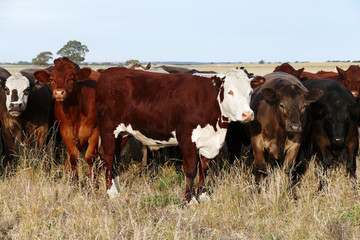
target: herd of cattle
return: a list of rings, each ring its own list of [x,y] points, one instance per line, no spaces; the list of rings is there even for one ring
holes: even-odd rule
[[[59,126],[61,137],[67,148],[67,157],[65,168],[76,182],[79,152],[85,152],[85,159],[89,166],[89,179],[95,179],[93,167],[95,161],[99,155],[104,165],[107,191],[110,197],[119,192],[119,183],[115,164],[120,157],[121,152],[130,134],[152,150],[170,146],[179,146],[186,180],[185,197],[188,203],[197,203],[196,196],[202,201],[207,199],[204,183],[210,160],[217,156],[225,141],[229,152],[231,163],[239,155],[242,145],[250,145],[254,160],[253,167],[256,183],[260,183],[266,175],[268,164],[280,164],[289,176],[289,180],[292,184],[306,168],[306,164],[313,154],[317,153],[326,175],[327,169],[341,158],[342,152],[346,152],[346,169],[351,179],[356,180],[356,159],[358,151],[358,122],[360,115],[359,91],[360,77],[360,66],[352,65],[346,71],[337,67],[337,72],[329,72],[307,73],[303,69],[295,70],[291,65],[284,63],[265,76],[255,76],[244,69],[233,69],[225,74],[219,74],[215,72],[203,72],[176,67],[163,66],[150,69],[150,65],[139,70],[134,68],[116,67],[95,71],[90,68],[82,68],[64,56],[55,60],[54,65],[45,69],[26,69],[11,75],[7,70],[0,68],[1,89],[0,94],[0,110],[3,168],[10,164],[16,154],[16,140],[23,144],[28,144],[35,139],[35,148],[39,149],[45,146],[52,126],[56,122]],[[199,184],[196,195],[192,185],[199,169]],[[327,185],[324,176],[320,181],[319,190]]]

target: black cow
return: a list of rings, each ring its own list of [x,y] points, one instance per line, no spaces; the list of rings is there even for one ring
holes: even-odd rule
[[[317,79],[310,79],[303,81],[304,86],[309,90],[320,89],[324,92],[324,96],[317,101],[311,104],[311,109],[310,113],[312,121],[307,122],[311,129],[308,136],[312,143],[316,151],[324,169],[324,175],[326,175],[327,169],[336,162],[339,157],[342,150],[346,150],[347,155],[346,160],[346,164],[347,172],[352,179],[356,180],[356,158],[358,150],[358,134],[357,119],[356,115],[360,112],[360,102],[356,103],[356,100],[348,89],[341,84],[333,80]],[[319,191],[327,184],[323,178],[320,182]]]
[[[36,69],[30,69],[18,72],[1,81],[0,98],[0,119],[2,127],[2,135],[4,142],[4,148],[3,155],[5,155],[5,164],[9,163],[13,158],[13,155],[17,152],[16,150],[15,139],[24,144],[28,144],[35,138],[37,148],[43,147],[46,143],[50,121],[53,113],[52,108],[53,103],[49,86],[36,84],[36,81],[32,74]]]

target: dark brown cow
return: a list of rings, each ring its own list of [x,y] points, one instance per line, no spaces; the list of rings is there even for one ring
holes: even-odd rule
[[[251,140],[255,161],[254,169],[256,182],[258,183],[264,178],[266,170],[266,163],[272,163],[274,159],[281,164],[283,161],[283,167],[286,173],[290,174],[295,162],[300,145],[303,139],[303,131],[307,120],[306,116],[307,107],[311,102],[315,101],[322,96],[322,92],[316,89],[310,92],[304,87],[298,79],[289,74],[281,72],[277,72],[263,76],[266,80],[264,84],[254,90],[250,105],[256,115],[254,121],[250,122],[251,134]]]
[[[65,169],[71,172],[74,179],[77,179],[77,163],[79,155],[79,151],[85,151],[85,159],[89,166],[89,178],[93,180],[93,165],[94,161],[97,156],[97,152],[99,133],[96,121],[95,98],[95,91],[100,73],[96,72],[89,68],[81,68],[76,64],[65,57],[54,60],[54,66],[49,74],[47,71],[41,70],[35,72],[34,75],[38,81],[44,83],[51,82],[53,97],[56,101],[55,106],[55,118],[58,122],[60,126],[60,133],[67,147],[68,157],[65,165]]]
[[[2,127],[2,134],[4,142],[4,154],[6,159],[10,160],[13,158],[13,154],[17,153],[16,149],[15,140],[16,139],[23,144],[29,144],[31,141],[36,140],[35,146],[37,150],[45,146],[51,120],[51,116],[53,113],[53,104],[50,86],[38,84],[32,74],[36,69],[27,69],[20,72],[16,72],[2,83],[0,101],[1,108],[0,119]]]
[[[229,121],[249,121],[253,119],[253,113],[249,106],[251,89],[250,80],[243,70],[231,70],[223,80],[217,77],[211,79],[185,74],[164,74],[118,68],[111,68],[104,71],[101,75],[96,93],[96,107],[102,146],[104,151],[100,151],[101,158],[104,160],[106,169],[106,185],[110,196],[113,189],[112,184],[113,179],[112,172],[116,143],[124,135],[131,134],[145,145],[155,148],[176,145],[180,146],[186,180],[185,198],[189,203],[193,195],[193,181],[197,174],[198,153],[203,156],[200,166],[200,174],[198,194],[202,193],[204,180],[208,164],[207,158],[214,158],[218,153],[224,141],[227,127]]]
[[[312,121],[307,123],[311,128],[309,136],[324,169],[324,173],[326,176],[327,169],[332,165],[337,162],[342,150],[346,150],[346,166],[349,176],[356,180],[356,158],[358,150],[358,138],[357,121],[356,117],[359,112],[360,104],[355,99],[347,88],[337,82],[324,79],[310,79],[303,81],[304,86],[309,90],[316,89],[320,89],[324,92],[324,96],[310,105],[310,112]],[[326,185],[326,177],[320,181],[319,191]],[[307,140],[303,145],[309,145]]]

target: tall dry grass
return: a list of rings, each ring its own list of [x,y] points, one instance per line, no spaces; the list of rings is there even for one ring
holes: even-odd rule
[[[80,180],[78,184],[73,184],[67,175],[63,173],[63,165],[52,166],[50,170],[45,170],[40,163],[45,154],[37,155],[25,150],[21,155],[16,169],[0,178],[0,239],[360,239],[360,214],[359,187],[354,188],[349,182],[343,166],[329,171],[327,192],[318,193],[317,190],[321,168],[312,159],[309,169],[296,189],[296,200],[287,185],[287,178],[281,170],[276,168],[272,170],[259,193],[255,187],[251,170],[239,161],[232,166],[223,168],[216,174],[211,173],[207,179],[211,202],[200,204],[192,209],[183,205],[185,178],[176,173],[174,166],[167,164],[161,167],[157,175],[153,177],[142,172],[140,163],[132,162],[121,174],[121,194],[116,198],[111,200],[107,198],[105,189],[104,176],[101,172],[98,179],[99,189],[93,189],[86,179],[87,167],[83,160],[79,163]]]

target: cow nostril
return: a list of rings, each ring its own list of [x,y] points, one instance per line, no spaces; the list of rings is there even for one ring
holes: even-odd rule
[[[345,140],[342,138],[335,138],[334,141],[335,143],[340,144]]]

